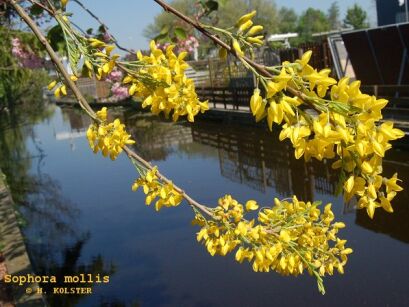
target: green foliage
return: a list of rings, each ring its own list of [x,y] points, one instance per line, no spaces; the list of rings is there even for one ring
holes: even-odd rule
[[[329,20],[331,30],[335,30],[340,28],[341,27],[340,16],[340,12],[339,7],[337,2],[333,2],[330,7],[327,14],[328,22]]]
[[[184,29],[182,28],[175,28],[174,33],[177,38],[182,40],[187,38],[187,35]]]
[[[279,21],[279,28],[281,33],[286,33],[295,32],[297,31],[297,27],[298,17],[296,13],[293,9],[282,7],[279,11],[278,15]]]
[[[167,42],[175,42],[175,43],[179,40],[185,40],[188,36],[187,31],[183,28],[179,26],[175,27],[171,27],[168,25],[164,25],[161,30],[159,34],[155,37],[154,36],[154,40],[160,43]]]
[[[344,25],[347,26],[352,27],[355,29],[364,29],[369,27],[369,24],[367,20],[367,14],[359,5],[355,4],[355,5],[347,10],[347,12],[346,16],[344,20]]]
[[[200,3],[202,6],[204,10],[205,15],[209,15],[212,12],[218,10],[219,4],[217,1],[211,1],[213,0],[207,1],[201,0]]]
[[[56,25],[49,30],[47,34],[47,38],[51,45],[54,50],[60,53],[65,53],[66,48],[65,37],[64,39],[64,34],[59,24]],[[92,28],[91,31],[92,33]]]
[[[325,32],[330,30],[330,24],[324,12],[318,9],[308,8],[300,17],[298,27],[298,31],[300,36],[300,40],[304,42],[312,40],[312,34],[316,33]]]
[[[11,109],[18,104],[23,104],[32,100],[37,96],[41,96],[41,89],[48,80],[48,74],[43,70],[33,70],[22,68],[19,64],[18,60],[12,55],[12,47],[11,42],[12,38],[17,37],[21,40],[22,43],[30,47],[31,50],[36,52],[41,51],[41,44],[36,40],[32,34],[11,30],[5,27],[0,27],[0,41],[2,42],[0,46],[0,54],[2,55],[0,58],[0,111],[5,108]]]

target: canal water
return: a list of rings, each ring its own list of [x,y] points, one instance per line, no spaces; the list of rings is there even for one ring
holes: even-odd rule
[[[284,198],[295,194],[302,200],[319,200],[332,203],[337,219],[346,223],[347,227],[340,234],[354,250],[344,274],[325,278],[326,295],[319,294],[314,278],[309,276],[283,277],[275,273],[254,273],[249,265],[236,263],[232,257],[212,257],[196,241],[197,228],[190,224],[193,214],[186,204],[175,208],[164,208],[158,214],[153,207],[145,206],[143,192],[131,192],[131,184],[138,174],[124,154],[114,162],[92,153],[85,138],[85,133],[90,121],[77,110],[50,106],[45,115],[32,118],[21,125],[3,125],[0,134],[2,167],[9,176],[12,190],[18,204],[19,216],[31,260],[37,275],[55,275],[60,282],[64,276],[92,275],[96,281],[98,276],[109,276],[109,283],[77,284],[92,287],[92,295],[50,295],[55,284],[42,284],[51,306],[300,306],[308,305],[329,306],[409,306],[409,152],[399,148],[388,151],[384,164],[385,174],[390,175],[397,171],[406,188],[393,203],[395,213],[389,214],[378,209],[372,222],[364,211],[357,211],[351,206],[344,205],[340,196],[334,196],[338,178],[330,168],[331,163],[306,163],[294,159],[290,144],[278,142],[277,135],[260,128],[214,122],[172,124],[149,115],[116,108],[114,116],[123,120],[136,141],[135,148],[140,154],[158,166],[165,174],[199,201],[206,204],[215,204],[218,198],[228,193],[243,202],[251,198],[270,206],[274,197]]]

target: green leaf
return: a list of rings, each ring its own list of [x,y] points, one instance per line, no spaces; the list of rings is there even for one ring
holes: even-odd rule
[[[322,201],[314,201],[313,204],[313,206],[320,206],[322,203]]]
[[[165,34],[160,34],[153,39],[157,42],[163,43],[164,42],[170,41],[170,39],[167,33]]]
[[[106,28],[102,25],[100,27],[99,25],[98,31],[101,33],[105,33],[106,32]]]
[[[174,33],[175,35],[178,39],[183,40],[187,38],[187,35],[184,29],[182,28],[175,28]]]
[[[36,16],[38,16],[42,14],[43,13],[43,9],[40,6],[36,5],[32,5],[30,8],[30,14]]]
[[[163,35],[168,34],[169,30],[169,26],[168,25],[164,25],[166,26],[163,26],[160,32],[160,35]]]
[[[92,28],[88,28],[86,31],[86,32],[88,35],[92,35],[93,33],[93,29]]]
[[[211,0],[207,1],[205,5],[206,5],[206,6],[210,12],[217,10],[218,10],[219,5],[217,1],[216,1]]]
[[[58,52],[62,52],[65,48],[65,40],[64,35],[62,29],[60,25],[56,25],[49,30],[47,34],[47,38],[51,45],[54,50]]]

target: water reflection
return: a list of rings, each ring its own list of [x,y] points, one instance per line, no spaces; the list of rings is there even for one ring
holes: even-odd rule
[[[59,295],[53,295],[53,287],[64,286],[64,276],[77,274],[108,275],[114,274],[115,270],[113,264],[107,265],[101,255],[96,255],[87,261],[80,261],[82,250],[90,238],[90,233],[80,228],[77,221],[82,211],[64,195],[58,182],[42,170],[45,165],[46,155],[42,147],[42,142],[34,128],[35,123],[48,120],[54,115],[55,107],[51,105],[41,105],[34,109],[27,107],[21,110],[9,113],[0,113],[0,167],[5,174],[18,210],[19,217],[34,272],[38,275],[56,276],[57,284],[46,283],[41,285],[51,306],[75,306],[85,296],[73,295],[66,297]],[[68,118],[74,129],[81,130],[87,122],[83,120],[77,123],[76,119],[83,119],[82,116],[76,115]],[[93,287],[93,284],[74,283],[70,286]]]
[[[331,161],[320,162],[315,160],[306,163],[302,159],[298,160],[294,158],[291,143],[278,141],[278,131],[272,133],[264,129],[231,124],[227,125],[209,121],[198,122],[193,125],[187,124],[175,124],[151,115],[118,108],[112,113],[112,117],[117,117],[126,123],[129,131],[137,142],[134,149],[147,159],[159,161],[166,160],[169,155],[175,152],[180,152],[194,156],[201,155],[205,157],[214,156],[215,152],[204,147],[198,147],[197,143],[217,149],[217,158],[219,162],[220,175],[234,182],[243,184],[259,192],[266,193],[268,189],[273,189],[275,193],[281,197],[296,195],[300,199],[310,200],[319,199],[321,195],[334,196],[338,188],[339,180],[337,173],[331,168]],[[388,234],[397,239],[409,243],[409,208],[408,203],[409,197],[404,190],[394,202],[395,214],[391,215],[379,209],[374,221],[370,220],[364,210],[355,210],[354,203],[344,204],[343,213],[356,214],[356,224],[376,232]],[[409,182],[409,159],[404,151],[395,149],[388,152],[388,158],[384,163],[384,173],[390,176],[397,171],[404,182]],[[68,119],[71,129],[71,134],[85,131],[90,122],[87,116],[75,109],[63,109],[63,117]]]
[[[41,105],[36,99],[31,106],[20,106],[7,111],[0,112],[0,167],[7,178],[13,198],[17,202],[22,202],[25,198],[25,192],[30,190],[32,184],[31,179],[27,174],[31,166],[31,158],[36,157],[40,158],[44,157],[44,153],[39,145],[33,129],[33,125],[38,122],[43,121],[51,117],[54,111],[54,107]],[[36,150],[29,152],[27,141],[31,140]]]
[[[277,193],[285,197],[294,194],[303,199],[314,199],[315,190],[323,194],[333,194],[337,183],[337,178],[330,169],[330,165],[326,163],[317,168],[317,163],[305,163],[301,160],[293,159],[293,151],[289,143],[279,143],[277,132],[271,133],[262,129],[258,129],[234,126],[220,128],[220,125],[209,123],[202,123],[192,126],[193,141],[218,148],[220,171],[223,176],[232,180],[249,186],[256,190],[265,192],[268,187],[274,188]]]
[[[404,260],[409,257],[408,240],[408,197],[406,189],[394,202],[395,214],[389,214],[378,211],[374,221],[370,221],[364,211],[355,211],[353,207],[343,208],[341,198],[334,195],[338,180],[329,163],[306,163],[293,157],[293,150],[289,144],[279,142],[277,136],[263,129],[213,122],[198,122],[194,124],[175,124],[161,120],[156,117],[124,109],[115,109],[111,115],[122,120],[136,140],[135,148],[139,153],[159,166],[161,170],[201,202],[214,203],[224,193],[232,193],[240,200],[252,198],[264,203],[271,203],[274,196],[287,197],[294,194],[303,199],[320,199],[333,202],[338,218],[349,226],[343,234],[357,253],[352,256],[345,276],[335,276],[327,280],[327,294],[324,298],[318,294],[314,280],[306,276],[298,278],[286,278],[273,274],[254,274],[249,266],[236,264],[233,257],[210,257],[195,240],[196,229],[189,226],[192,213],[187,206],[162,211],[157,215],[151,207],[144,206],[144,193],[131,193],[130,184],[136,177],[135,171],[125,156],[121,156],[114,162],[92,153],[83,135],[90,121],[78,109],[57,109],[52,117],[36,125],[33,134],[38,146],[26,139],[24,157],[38,155],[21,172],[35,179],[25,195],[26,203],[22,211],[29,224],[25,231],[34,263],[38,271],[62,275],[88,272],[92,274],[113,274],[108,285],[94,287],[94,295],[86,297],[59,296],[50,298],[50,306],[264,306],[268,304],[295,306],[310,304],[334,306],[349,304],[358,305],[396,305],[409,303],[407,278],[409,267]],[[394,150],[387,154],[384,171],[389,175],[398,170],[403,180],[409,183],[408,155],[405,151]],[[349,295],[344,295],[347,286]]]
[[[42,284],[43,290],[49,294],[47,298],[51,306],[74,306],[85,296],[81,295],[70,295],[66,297],[53,294],[53,287],[67,287],[64,283],[64,276],[70,276],[82,274],[96,276],[110,276],[116,271],[112,264],[107,265],[101,255],[96,255],[84,263],[80,261],[82,250],[91,237],[90,233],[81,229],[77,222],[82,211],[73,203],[64,197],[60,185],[47,174],[37,173],[33,178],[33,189],[26,195],[26,200],[19,210],[26,222],[23,232],[27,242],[27,247],[34,271],[39,275],[56,276],[57,284],[46,283]],[[68,284],[73,287],[94,287],[92,283],[78,283]]]

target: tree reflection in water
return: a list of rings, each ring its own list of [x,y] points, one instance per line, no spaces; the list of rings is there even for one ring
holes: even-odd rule
[[[137,142],[134,149],[149,160],[164,160],[175,151],[181,151],[188,155],[215,155],[213,150],[208,151],[199,144],[217,148],[217,157],[221,175],[234,182],[244,184],[260,192],[265,192],[269,188],[274,188],[280,197],[287,197],[294,194],[301,199],[315,199],[317,194],[335,196],[338,183],[338,175],[331,167],[331,161],[320,162],[315,160],[307,163],[302,159],[296,161],[291,144],[278,141],[278,131],[269,132],[265,129],[245,126],[237,124],[227,124],[209,121],[199,121],[193,125],[180,123],[176,124],[151,115],[137,112],[131,109],[122,109],[118,108],[110,115],[120,118],[127,126],[133,137]],[[389,214],[381,210],[372,223],[367,217],[365,211],[356,210],[356,223],[371,230],[388,234],[404,242],[409,242],[409,224],[404,222],[409,219],[408,197],[406,192],[402,192],[395,201],[395,214]],[[405,183],[409,181],[409,162],[404,153],[395,148],[389,152],[385,163],[385,171],[391,175],[397,170]],[[85,119],[79,119],[74,117],[84,117],[78,110],[64,109],[65,117],[74,124],[71,127],[81,131],[80,123],[84,123],[82,129],[86,129]],[[346,204],[343,211],[355,214],[354,203]]]
[[[258,191],[265,192],[268,187],[274,188],[280,196],[287,197],[293,194],[297,195],[300,199],[313,199],[315,191],[324,194],[334,194],[338,180],[336,174],[331,170],[330,163],[321,163],[319,168],[317,162],[306,163],[302,160],[296,160],[293,156],[293,150],[289,143],[279,142],[277,132],[271,133],[262,129],[257,129],[250,127],[229,126],[225,127],[212,123],[203,123],[192,126],[193,141],[218,148],[220,168],[221,174],[225,177],[237,182],[247,185]]]
[[[80,262],[81,253],[91,234],[83,231],[75,224],[81,212],[73,203],[63,197],[59,184],[48,175],[41,172],[45,155],[33,129],[34,124],[45,120],[54,114],[54,106],[41,105],[11,112],[0,112],[0,167],[4,172],[21,220],[24,225],[22,230],[27,243],[27,247],[34,271],[38,275],[57,276],[58,284],[46,283],[41,285],[48,294],[52,293],[52,287],[59,286],[67,286],[63,281],[63,276],[83,274],[102,275],[112,275],[115,271],[114,265],[106,265],[102,256],[98,255],[84,263]],[[77,302],[87,296],[81,295],[48,295],[48,300],[51,306],[75,306]],[[28,140],[32,141],[36,148],[37,154],[31,155],[27,145]],[[69,286],[91,287],[97,284],[77,283]],[[36,167],[32,164],[36,162]]]
[[[338,180],[337,173],[331,169],[331,161],[313,161],[306,163],[303,159],[297,160],[293,157],[293,150],[290,144],[283,142],[279,142],[277,132],[271,133],[265,130],[248,127],[230,126],[226,128],[214,123],[203,122],[192,127],[193,141],[218,148],[221,175],[234,181],[245,184],[259,191],[265,192],[267,187],[273,187],[283,197],[294,194],[301,199],[313,199],[316,192],[326,195],[334,195],[337,188]],[[409,244],[409,200],[408,193],[404,191],[398,195],[394,203],[395,212],[391,214],[380,210],[373,220],[369,219],[365,210],[354,210],[353,203],[345,205],[344,212],[356,212],[356,224],[373,231],[387,234],[394,238]],[[405,152],[395,148],[388,152],[387,158],[384,162],[385,174],[392,176],[394,172],[398,172],[404,183],[409,181],[409,160]],[[400,146],[405,146],[403,142]]]
[[[300,198],[306,199],[323,198],[340,205],[340,198],[333,197],[338,183],[337,175],[331,168],[331,161],[306,163],[294,158],[291,146],[284,142],[279,142],[277,135],[261,128],[247,127],[237,124],[227,124],[205,121],[189,124],[174,124],[146,114],[138,113],[132,110],[116,109],[110,116],[119,118],[125,123],[137,142],[135,146],[136,150],[151,160],[171,160],[177,158],[184,163],[189,159],[204,161],[203,167],[205,171],[207,162],[213,167],[211,171],[218,177],[218,166],[223,177],[242,185],[230,185],[238,189],[246,185],[269,196],[275,194],[282,198],[295,194]],[[25,228],[38,272],[60,276],[79,273],[108,274],[114,270],[113,266],[107,266],[102,256],[91,257],[84,261],[85,247],[92,245],[97,254],[101,249],[99,245],[93,246],[95,240],[101,244],[97,234],[92,232],[92,241],[87,229],[94,231],[95,225],[86,225],[85,231],[76,221],[84,218],[86,210],[81,211],[69,201],[63,198],[61,189],[57,183],[46,174],[41,174],[40,166],[35,177],[23,169],[20,173],[26,175],[25,180],[30,183],[24,198],[23,216],[32,223]],[[111,283],[112,289],[102,291],[101,296],[92,298],[92,302],[99,306],[129,306],[134,292],[145,304],[147,299],[152,299],[152,305],[170,301],[169,282],[163,279],[163,261],[152,256],[152,252],[144,254],[134,247],[132,254],[137,256],[132,261],[119,254],[115,260],[119,270],[115,276],[120,282],[120,290]],[[395,214],[379,214],[372,223],[364,219],[364,211],[355,211],[352,207],[347,210],[350,214],[342,218],[352,221],[356,217],[356,223],[372,231],[385,233],[407,243],[409,231],[405,225],[408,217],[407,196],[404,191],[394,204]],[[56,133],[55,138],[76,138],[86,131],[89,122],[79,110],[71,109],[62,109],[64,128],[69,127],[67,132]],[[398,170],[404,180],[409,181],[408,167],[401,164],[408,159],[403,153],[393,150],[388,152],[385,170],[389,175]],[[49,298],[53,306],[68,306],[76,304],[84,305],[91,302],[78,297],[58,296]],[[112,223],[119,228],[111,233],[113,237],[121,232],[126,233],[132,226],[119,223]],[[41,166],[41,146],[39,145],[37,158],[30,159]],[[81,150],[89,150],[84,138],[81,142]],[[363,228],[351,225],[352,232]],[[127,244],[133,235],[122,238]],[[142,236],[130,242],[143,242]],[[28,153],[23,151],[19,156],[26,157]],[[185,180],[182,173],[176,180]],[[174,224],[166,224],[172,230],[177,220]],[[26,169],[36,170],[29,164]],[[89,159],[96,159],[90,152]],[[126,296],[112,297],[119,293]],[[356,231],[358,235],[368,233]],[[122,221],[122,216],[118,215],[118,220]],[[261,193],[254,192],[259,198]],[[227,182],[223,178],[218,182]],[[202,302],[206,298],[199,296]]]

